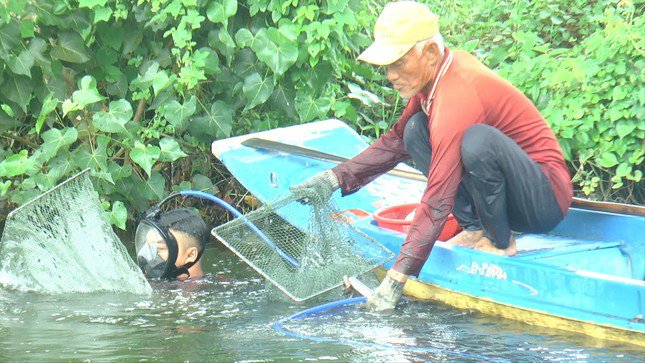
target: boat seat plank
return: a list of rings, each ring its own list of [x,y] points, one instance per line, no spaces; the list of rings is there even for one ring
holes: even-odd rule
[[[516,236],[518,253],[515,257],[528,260],[548,257],[557,255],[568,254],[579,252],[616,247],[620,247],[620,242],[616,241],[595,241],[571,238],[547,234],[523,234]]]
[[[579,270],[590,271],[627,278],[635,278],[630,267],[631,263],[629,256],[621,251],[621,243],[617,241],[593,241],[563,237],[546,234],[528,234],[517,237],[518,253],[514,258],[526,260],[574,271]]]

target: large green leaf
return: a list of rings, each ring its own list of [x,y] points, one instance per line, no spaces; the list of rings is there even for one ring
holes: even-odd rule
[[[180,145],[174,138],[164,137],[159,141],[159,145],[161,152],[159,160],[163,162],[173,162],[178,159],[189,156],[182,151]]]
[[[21,29],[21,38],[33,38],[35,35],[34,28],[35,30],[35,24],[33,20],[31,19],[27,19],[23,18],[20,23]]]
[[[209,20],[213,23],[222,23],[229,18],[235,15],[237,12],[238,3],[237,0],[216,0],[211,2],[207,10],[207,16]]]
[[[48,76],[52,74],[51,65],[51,59],[43,55],[47,49],[47,43],[43,39],[39,38],[32,38],[29,44],[28,49],[34,59],[40,67],[43,73]]]
[[[23,49],[18,56],[10,55],[7,60],[7,64],[11,70],[15,74],[28,76],[31,79],[31,69],[34,64],[34,58],[28,49]]]
[[[327,98],[319,98],[315,99],[308,95],[298,95],[295,101],[296,105],[296,109],[299,115],[302,123],[307,122],[315,119],[319,119],[327,114],[330,108],[330,100]]]
[[[216,194],[220,192],[218,188],[211,179],[204,175],[200,174],[195,174],[192,179],[192,183],[189,183],[192,190],[197,190],[202,191],[211,194]]]
[[[258,63],[257,57],[251,49],[242,49],[236,52],[233,63],[231,68],[236,75],[241,78],[245,78],[253,72],[256,72],[256,65],[258,65],[264,69],[262,65]]]
[[[79,10],[81,11],[74,11],[70,12],[62,17],[62,18],[69,27],[79,33],[83,39],[88,39],[92,31],[92,23],[90,13],[89,11]]]
[[[72,160],[77,167],[83,169],[88,167],[92,169],[93,175],[101,178],[113,183],[113,181],[108,171],[107,143],[109,142],[109,138],[104,135],[98,135],[95,143],[82,145],[82,146],[75,149],[72,153]]]
[[[160,173],[155,171],[147,180],[143,181],[142,187],[139,191],[142,196],[148,200],[159,200],[164,197],[165,187],[165,180]]]
[[[90,56],[87,51],[82,36],[76,32],[72,31],[65,31],[60,34],[57,45],[53,46],[50,53],[53,58],[72,63],[84,63],[90,60]]]
[[[42,104],[40,113],[35,126],[36,132],[39,133],[43,125],[46,118],[50,113],[54,111],[59,102],[59,100],[54,96],[54,92],[50,92],[46,97]]]
[[[110,95],[115,96],[120,98],[124,98],[128,91],[128,81],[127,76],[123,73],[111,75],[109,76],[114,78],[113,82],[106,86],[106,92]]]
[[[618,135],[621,139],[625,138],[626,136],[630,134],[635,130],[637,126],[637,122],[632,120],[621,120],[616,123],[616,131]]]
[[[20,38],[20,25],[16,20],[12,20],[7,24],[0,26],[0,58],[3,58],[8,55],[15,46],[19,44]]]
[[[223,101],[219,100],[214,102],[206,116],[196,118],[190,123],[189,130],[192,135],[201,136],[206,135],[212,137],[229,137],[231,134],[234,109],[231,105]]]
[[[109,160],[108,163],[108,171],[112,177],[115,182],[122,179],[129,177],[132,173],[132,164],[128,163],[124,163],[122,166],[116,162]]]
[[[152,62],[148,67],[143,75],[140,74],[137,78],[132,81],[131,85],[132,89],[136,89],[145,91],[149,89],[152,85],[157,74],[159,69],[159,64],[156,62]]]
[[[0,181],[0,197],[1,197],[7,194],[12,184],[13,183],[9,180],[5,180],[7,181]]]
[[[176,77],[174,74],[169,78],[168,73],[165,69],[156,74],[153,80],[152,85],[155,96],[159,95],[159,93],[168,87],[172,85]]]
[[[207,37],[209,46],[220,54],[224,56],[226,60],[226,64],[230,65],[233,57],[238,50],[236,47],[235,43],[231,36],[225,28],[219,28],[210,30]]]
[[[614,166],[618,164],[618,160],[616,156],[613,152],[606,151],[597,160],[600,165],[601,166],[605,168],[609,168]]]
[[[35,10],[37,17],[39,25],[56,26],[62,29],[68,29],[70,24],[66,24],[63,19],[60,15],[60,10],[66,8],[65,3],[60,1],[54,0],[41,0],[37,1],[29,1]]]
[[[124,56],[137,51],[139,47],[143,40],[143,32],[136,28],[126,28],[124,31],[122,48],[122,54]]]
[[[47,84],[42,90],[46,89],[55,93],[55,97],[59,99],[59,100],[63,100],[67,98],[68,87],[63,77],[59,72],[59,74],[53,73]],[[51,70],[54,68],[53,63],[61,63],[58,61],[54,61],[56,62],[52,62]]]
[[[298,47],[297,43],[280,33],[278,29],[274,28],[261,28],[256,35],[252,47],[258,58],[273,70],[277,75],[281,75],[289,69],[295,62],[298,56]]]
[[[258,73],[253,73],[245,78],[243,87],[243,91],[247,100],[245,110],[251,109],[256,106],[262,104],[268,100],[272,93],[274,88],[274,83],[273,78],[267,78],[263,79]]]
[[[14,177],[20,175],[33,173],[37,167],[35,161],[29,158],[27,150],[21,150],[20,152],[12,155],[8,157],[0,163],[0,177]]]
[[[197,100],[195,96],[192,96],[189,100],[181,104],[178,101],[174,100],[165,105],[162,106],[160,110],[166,120],[175,127],[175,130],[180,131],[184,130],[186,126],[185,123],[186,120],[195,113]]]
[[[115,201],[112,206],[110,214],[109,213],[110,222],[114,225],[123,230],[127,229],[126,228],[127,214],[127,210],[123,202],[119,201]]]
[[[245,28],[241,28],[236,32],[235,37],[235,41],[239,47],[244,47],[251,46],[254,38],[253,35],[249,30]]]
[[[312,95],[317,96],[321,95],[326,87],[330,83],[331,79],[334,69],[330,63],[326,62],[319,62],[316,66],[311,69],[300,69],[305,71],[307,75],[305,77],[307,84],[311,87],[312,91]]]
[[[46,190],[50,189],[55,186],[60,179],[62,175],[59,175],[57,170],[51,169],[46,173],[39,173],[34,176],[33,179],[37,186],[41,190]]]
[[[108,22],[113,13],[112,9],[108,7],[97,7],[94,11],[94,16],[93,23],[106,22]]]
[[[129,102],[123,99],[110,102],[108,112],[101,111],[94,114],[93,119],[93,125],[101,131],[111,133],[123,133],[127,134],[129,133],[125,126],[125,124],[133,117],[133,110]]]
[[[53,157],[62,149],[67,151],[67,147],[77,140],[78,136],[78,131],[74,128],[65,128],[61,130],[54,128],[47,131],[42,134],[43,143],[40,148],[48,160]]]
[[[98,6],[103,7],[109,1],[107,0],[79,0],[79,7],[83,8],[81,7],[93,8]]]
[[[87,105],[101,101],[106,98],[100,95],[97,89],[96,81],[93,77],[88,75],[83,77],[80,82],[80,89],[72,93],[72,98],[75,104],[81,109],[85,108]]]
[[[280,111],[291,120],[298,120],[298,115],[296,111],[294,102],[295,96],[295,90],[291,87],[286,87],[282,84],[275,87],[274,91],[269,101],[271,105]]]
[[[152,145],[145,145],[139,141],[135,141],[135,147],[130,150],[130,158],[145,171],[150,177],[152,166],[160,159],[161,151],[159,147]]]
[[[0,95],[0,100],[2,96],[15,103],[27,114],[27,108],[33,96],[33,83],[31,79],[23,76],[12,76],[5,80],[0,89],[2,91],[2,95]]]
[[[101,43],[106,45],[117,51],[120,49],[123,43],[126,31],[123,26],[119,26],[119,24],[115,23],[102,23],[97,25],[97,33]],[[131,31],[132,29],[127,30]]]
[[[72,161],[69,152],[61,152],[54,158],[48,162],[48,174],[55,179],[57,179],[56,182],[73,171],[76,168]]]

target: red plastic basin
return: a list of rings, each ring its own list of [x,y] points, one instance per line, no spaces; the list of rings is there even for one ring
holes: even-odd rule
[[[382,208],[376,211],[372,215],[378,226],[384,228],[406,233],[408,232],[413,218],[405,218],[417,209],[418,203],[414,203],[412,204],[404,204]],[[460,226],[451,213],[448,217],[444,227],[437,240],[446,241],[459,232]]]

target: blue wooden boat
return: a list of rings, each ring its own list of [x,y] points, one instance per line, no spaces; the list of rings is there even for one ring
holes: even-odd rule
[[[613,205],[615,210],[630,209],[638,215],[573,207],[563,222],[548,234],[525,234],[517,236],[518,255],[511,257],[494,255],[438,241],[419,276],[407,282],[404,293],[414,298],[437,300],[458,308],[471,309],[540,326],[567,330],[604,339],[615,340],[645,346],[645,219],[642,207]],[[313,174],[334,166],[335,162],[288,152],[269,151],[242,145],[244,141],[252,137],[271,140],[350,158],[368,146],[361,137],[341,121],[328,120],[215,141],[212,145],[212,152],[252,194],[263,202],[270,201]],[[380,208],[419,201],[425,186],[424,181],[385,174],[352,195],[342,198],[339,193],[334,196],[341,210],[359,209],[371,213]],[[371,217],[356,218],[354,226],[373,237],[396,254],[406,236],[402,233],[378,227]],[[381,278],[391,262],[376,272]],[[398,168],[408,172],[416,172],[402,163]]]

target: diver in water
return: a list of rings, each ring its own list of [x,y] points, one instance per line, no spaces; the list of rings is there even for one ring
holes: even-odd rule
[[[138,263],[147,278],[176,279],[182,280],[203,278],[204,274],[202,267],[202,256],[209,237],[209,230],[205,222],[198,213],[186,208],[179,208],[166,211],[161,211],[159,204],[144,213],[137,227],[135,235],[135,245]]]

